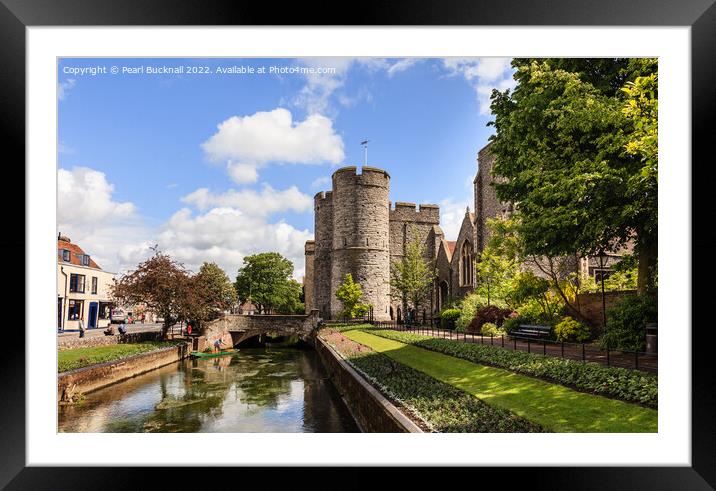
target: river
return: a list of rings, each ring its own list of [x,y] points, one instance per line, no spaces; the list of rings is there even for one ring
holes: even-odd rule
[[[359,430],[337,391],[328,378],[315,351],[309,349],[260,347],[256,348],[243,348],[233,356],[199,359],[188,359],[87,394],[82,402],[76,405],[59,407],[58,428],[59,432],[355,432]]]

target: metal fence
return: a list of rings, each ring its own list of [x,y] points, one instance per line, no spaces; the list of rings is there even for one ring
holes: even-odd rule
[[[654,353],[604,349],[592,344],[563,342],[542,339],[538,340],[519,336],[487,336],[480,334],[441,329],[425,324],[400,324],[394,321],[370,322],[375,329],[395,330],[461,342],[497,346],[502,348],[578,361],[599,363],[608,366],[634,369],[652,373],[658,373],[658,355]],[[364,320],[359,320],[363,323],[370,321]]]

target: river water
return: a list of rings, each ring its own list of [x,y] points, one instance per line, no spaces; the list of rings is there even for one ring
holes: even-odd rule
[[[87,394],[84,401],[76,405],[59,407],[58,428],[60,432],[358,432],[358,428],[335,388],[328,378],[316,353],[308,348],[243,348],[233,356],[185,360]]]

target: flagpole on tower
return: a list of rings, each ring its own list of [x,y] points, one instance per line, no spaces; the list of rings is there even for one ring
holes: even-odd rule
[[[367,140],[362,141],[361,144],[364,148],[365,153],[364,154],[364,166],[367,166],[368,158],[368,146],[369,140],[365,139]]]

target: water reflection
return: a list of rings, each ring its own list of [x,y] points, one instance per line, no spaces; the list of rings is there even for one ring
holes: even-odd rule
[[[89,394],[83,404],[59,407],[59,431],[64,432],[354,432],[358,430],[346,407],[325,373],[314,351],[291,348],[244,348],[233,356],[192,360],[168,366]]]

